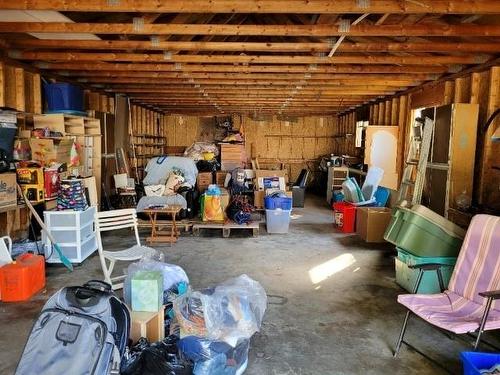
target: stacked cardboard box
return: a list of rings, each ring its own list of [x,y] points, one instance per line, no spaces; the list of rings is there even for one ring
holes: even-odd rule
[[[246,163],[246,157],[245,146],[242,144],[221,144],[221,170],[231,171],[237,168],[243,168]]]

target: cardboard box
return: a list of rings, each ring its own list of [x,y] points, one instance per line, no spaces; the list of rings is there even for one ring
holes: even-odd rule
[[[219,187],[223,187],[225,182],[226,176],[229,172],[220,170],[222,171],[216,171],[215,176],[215,182]]]
[[[16,173],[2,173],[0,176],[0,206],[8,206],[17,204],[17,198],[16,177]]]
[[[209,185],[212,184],[213,180],[213,176],[212,172],[200,172],[197,177],[197,183],[198,191],[202,193],[206,191]]]
[[[356,233],[367,242],[377,242],[375,243],[385,242],[383,237],[386,229],[391,219],[391,209],[384,207],[357,207],[356,220]]]
[[[255,174],[256,184],[257,190],[260,190],[264,189],[264,186],[258,184],[260,179],[262,181],[263,178],[270,177],[283,177],[285,182],[285,185],[288,185],[288,171],[286,170],[268,170],[258,169],[260,170],[255,170]]]
[[[131,300],[132,310],[137,311],[158,312],[162,308],[163,302],[163,277],[161,272],[155,271],[139,271],[132,276],[131,283]]]

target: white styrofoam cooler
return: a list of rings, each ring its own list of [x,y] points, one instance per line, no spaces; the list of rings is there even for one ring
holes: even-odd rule
[[[95,233],[94,216],[96,211],[96,207],[90,207],[84,211],[72,211],[68,210],[60,211],[44,211],[44,220],[46,225],[65,256],[73,263],[81,263],[88,257],[97,250],[97,242]],[[61,263],[56,251],[52,247],[52,243],[42,230],[42,238],[45,254],[49,257],[45,260],[49,263]]]

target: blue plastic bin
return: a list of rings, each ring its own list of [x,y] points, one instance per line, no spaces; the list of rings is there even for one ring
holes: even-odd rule
[[[292,198],[288,197],[276,197],[266,196],[264,200],[265,205],[265,209],[269,209],[271,210],[275,209],[290,210],[292,209]]]
[[[468,352],[462,352],[460,356],[463,364],[463,375],[481,375],[480,370],[484,370],[489,369],[498,364],[500,364],[500,354],[492,353]]]
[[[43,85],[47,104],[47,112],[55,113],[59,112],[72,111],[82,112],[84,109],[84,99],[83,90],[78,86],[66,83],[52,83]]]

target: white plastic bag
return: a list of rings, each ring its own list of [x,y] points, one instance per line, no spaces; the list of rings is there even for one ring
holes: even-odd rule
[[[177,298],[174,302],[175,317],[181,329],[181,337],[195,335],[213,340],[225,341],[234,347],[240,339],[247,339],[260,329],[262,321],[267,305],[267,297],[264,289],[258,282],[245,275],[228,280],[214,288],[188,293]],[[204,314],[200,322],[201,311]]]
[[[182,282],[189,284],[189,280],[187,275],[183,269],[179,266],[162,262],[162,261],[150,258],[146,258],[131,264],[127,267],[127,276],[124,283],[123,292],[125,303],[130,306],[131,302],[131,280],[134,274],[139,271],[158,271],[162,273],[163,277],[163,286],[164,292],[166,292],[175,286]]]

